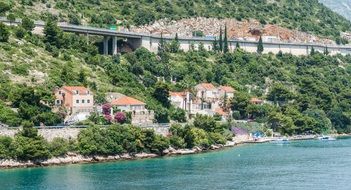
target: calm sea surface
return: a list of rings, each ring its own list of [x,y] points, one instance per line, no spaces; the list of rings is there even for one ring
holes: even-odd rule
[[[0,170],[0,189],[5,190],[9,189],[38,190],[85,189],[146,189],[150,190],[163,189],[179,189],[192,190],[207,189],[211,190],[232,189],[280,189],[305,189],[309,190],[318,189],[324,190],[351,189],[351,138],[330,142],[312,141],[305,141],[293,142],[288,145],[279,145],[271,143],[264,144],[246,145],[222,151],[195,155],[134,161],[125,161],[110,163],[73,165],[42,168],[20,169]]]

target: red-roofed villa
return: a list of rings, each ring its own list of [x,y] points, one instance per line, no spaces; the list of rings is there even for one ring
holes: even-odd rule
[[[77,113],[88,113],[93,112],[94,108],[94,97],[91,91],[88,89],[82,86],[63,86],[63,87],[56,89],[54,93],[55,93],[55,105],[58,106],[62,106],[66,108],[69,112],[70,115]]]

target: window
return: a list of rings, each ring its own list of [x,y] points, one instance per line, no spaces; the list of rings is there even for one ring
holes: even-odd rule
[[[79,92],[80,91],[76,90],[76,94],[79,94]]]
[[[88,98],[87,103],[90,103],[90,100]]]
[[[56,104],[58,105],[62,103],[61,102],[60,100],[56,100]]]
[[[76,100],[76,103],[79,104],[79,100]]]
[[[90,91],[87,91],[87,94],[90,94]]]
[[[59,94],[62,94],[61,90],[60,92],[59,90]]]
[[[84,98],[82,101],[83,105],[85,102]]]

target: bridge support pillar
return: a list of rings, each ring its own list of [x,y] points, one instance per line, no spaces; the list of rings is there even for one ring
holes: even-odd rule
[[[117,47],[118,49],[117,44],[117,38],[118,37],[114,36],[112,42],[112,55],[116,55],[118,52]]]
[[[108,46],[109,38],[111,37],[105,36],[104,35],[103,46],[103,53],[104,55],[108,55]]]

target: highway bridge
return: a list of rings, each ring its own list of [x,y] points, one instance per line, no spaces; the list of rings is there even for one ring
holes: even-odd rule
[[[103,44],[103,53],[115,55],[122,50],[118,48],[118,42],[122,41],[128,45],[130,49],[134,50],[140,47],[144,47],[150,51],[157,52],[158,44],[160,40],[161,36],[141,33],[118,31],[107,29],[78,25],[74,25],[60,22],[58,25],[63,31],[87,35],[95,35],[104,37]],[[264,53],[273,53],[275,54],[279,52],[288,53],[295,55],[308,55],[313,47],[315,51],[324,52],[326,48],[332,54],[351,54],[351,46],[339,45],[308,43],[277,42],[264,42]],[[180,48],[187,52],[193,44],[196,49],[202,43],[207,50],[211,50],[214,38],[184,37],[179,37]],[[254,41],[236,40],[229,40],[228,42],[230,51],[234,51],[238,42],[241,48],[249,52],[256,52],[257,48],[258,42]],[[17,25],[21,23],[21,19],[17,19],[14,21],[10,21],[4,17],[0,17],[0,22],[10,25]],[[46,23],[42,21],[35,21],[36,28],[43,29]],[[165,41],[170,41],[175,38],[171,36],[164,36]],[[112,48],[109,47],[112,41]],[[110,48],[112,51],[108,52]]]

